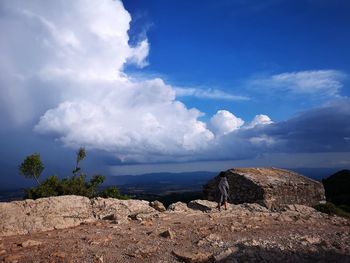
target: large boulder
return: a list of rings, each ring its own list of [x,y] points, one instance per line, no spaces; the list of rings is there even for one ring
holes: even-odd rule
[[[345,205],[349,207],[350,210],[350,170],[341,170],[323,180],[323,184],[325,188],[325,190],[327,201],[329,201],[337,205]]]
[[[150,207],[148,201],[136,200],[121,200],[110,198],[105,199],[101,198],[90,199],[86,197],[70,195],[54,197],[42,198],[34,200],[29,199],[22,201],[4,202],[0,202],[0,236],[4,236],[20,234],[25,234],[65,228],[76,226],[86,222],[92,222],[101,219],[111,219],[121,221],[126,221],[128,217],[134,217],[141,214],[149,214],[158,212],[154,208]]]
[[[0,202],[0,236],[31,233],[56,229],[66,228],[79,225],[83,222],[94,221],[90,199],[80,196],[60,196],[56,197],[42,198],[35,200],[28,199],[23,201],[4,202]]]
[[[94,216],[98,219],[112,219],[124,221],[128,216],[135,216],[139,214],[147,214],[152,213],[157,211],[150,206],[148,201],[140,200],[122,200],[111,198],[96,198],[92,200],[92,208]]]
[[[205,212],[209,212],[213,210],[217,207],[217,203],[216,202],[212,202],[207,200],[203,200],[197,199],[198,200],[193,200],[188,203],[188,207],[194,210],[199,210]]]
[[[228,170],[224,172],[228,180],[230,187],[230,191],[229,202],[236,204],[245,203],[257,203],[271,209],[280,209],[289,204],[297,204],[310,206],[318,204],[325,201],[325,192],[322,183],[316,181],[291,171],[275,168],[237,168]],[[203,187],[204,195],[208,200],[217,201],[219,197],[217,185],[220,179],[218,175]]]

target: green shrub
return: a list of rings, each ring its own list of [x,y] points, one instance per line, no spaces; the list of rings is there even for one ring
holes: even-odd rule
[[[61,181],[61,185],[62,191],[60,195],[76,195],[85,196],[90,198],[98,196],[97,195],[97,189],[99,185],[103,183],[104,179],[104,176],[100,175],[96,175],[91,178],[87,183],[86,179],[86,175],[82,174],[78,176],[74,176],[66,178]]]
[[[338,216],[350,218],[350,213],[347,212],[342,209],[342,208],[335,205],[332,203],[328,202],[325,204],[319,204],[313,207],[317,210],[324,213],[331,215],[338,215]]]
[[[33,188],[26,189],[25,192],[25,198],[34,199],[38,199],[36,198],[55,196],[62,195],[61,183],[57,176],[50,176],[38,186]]]
[[[96,175],[92,177],[89,181],[86,180],[86,176],[82,173],[81,175],[68,177],[61,180],[56,176],[50,176],[39,185],[36,187],[30,188],[25,191],[25,198],[34,199],[45,197],[65,195],[76,195],[85,196],[89,198],[100,196],[105,198],[110,197],[120,199],[128,199],[128,197],[120,193],[117,187],[113,187],[107,188],[100,193],[99,193],[98,189],[104,181],[105,177],[101,175]]]
[[[38,182],[38,186],[31,188],[25,190],[25,198],[34,199],[45,197],[65,195],[77,195],[84,196],[91,198],[99,196],[116,198],[121,199],[128,199],[127,196],[120,194],[118,188],[114,187],[110,187],[99,193],[98,189],[105,179],[105,177],[101,175],[95,175],[87,182],[86,176],[82,171],[80,167],[80,163],[86,156],[86,149],[81,146],[77,152],[75,169],[73,171],[73,176],[67,177],[61,180],[56,176],[51,176],[49,177],[41,183],[40,183],[38,179],[44,169],[44,166],[40,159],[40,155],[36,153],[26,157],[19,167],[19,172],[26,177],[33,178]]]
[[[100,197],[107,198],[113,198],[125,200],[129,199],[129,197],[120,193],[118,188],[113,186],[105,189],[99,194]]]

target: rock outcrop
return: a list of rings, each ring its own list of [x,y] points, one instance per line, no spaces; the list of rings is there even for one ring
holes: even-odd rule
[[[82,222],[87,222],[93,220],[92,214],[93,214],[90,200],[88,198],[79,196],[61,196],[57,197],[43,198],[35,200],[30,199],[22,201],[16,201],[5,203],[4,202],[0,203],[0,236],[3,235],[24,234],[55,229],[61,229],[78,225]]]
[[[137,200],[121,200],[110,198],[100,198],[90,199],[80,196],[60,196],[31,200],[17,201],[6,203],[0,203],[0,236],[27,234],[56,229],[62,229],[77,226],[83,223],[94,222],[98,220],[109,220],[117,224],[131,220],[146,221],[159,215],[165,208],[159,201],[151,204],[147,201]],[[322,184],[292,172],[280,169],[252,168],[248,169],[232,169],[225,172],[231,188],[230,193],[230,202],[237,205],[228,206],[228,211],[242,211],[267,212],[266,208],[282,210],[290,205],[297,209],[295,205],[314,205],[325,199]],[[190,214],[200,212],[210,213],[216,210],[216,203],[205,200],[194,200],[187,204],[179,202],[170,205],[165,213],[177,213]],[[205,186],[205,192],[208,200],[215,200],[218,176]]]
[[[164,205],[164,204],[157,200],[150,202],[150,206],[152,207],[156,210],[160,212],[162,212],[166,211],[166,209]]]
[[[79,225],[82,223],[92,222],[101,219],[110,219],[116,221],[123,221],[127,220],[129,216],[134,216],[141,213],[145,214],[157,211],[149,206],[149,202],[140,200],[121,200],[110,198],[106,199],[102,198],[90,199],[86,197],[70,195],[71,196],[65,196],[42,198],[35,200],[28,199],[23,201],[4,202],[0,202],[0,236],[20,234],[25,234],[39,232],[56,229],[62,229]]]
[[[291,171],[274,168],[239,168],[235,169],[231,169],[224,172],[227,177],[230,187],[230,197],[229,202],[236,204],[245,203],[257,203],[271,209],[282,209],[285,205],[292,204],[298,204],[311,206],[325,201],[325,192],[322,184],[318,182]],[[206,198],[213,201],[218,199],[217,185],[220,177],[218,176],[205,185],[203,190]]]
[[[94,218],[101,219],[125,221],[129,217],[135,217],[139,214],[147,214],[157,211],[150,206],[148,201],[140,200],[120,200],[112,198],[97,198],[95,199],[91,199],[92,209]]]
[[[2,219],[15,218],[20,222],[31,220],[32,223],[42,217],[41,225],[48,217],[47,211],[58,215],[53,209],[53,205],[67,216],[71,213],[77,215],[78,211],[69,210],[84,206],[85,211],[83,215],[96,221],[64,229],[56,229],[44,232],[30,233],[23,235],[0,236],[0,262],[32,263],[38,262],[119,262],[141,263],[168,262],[270,262],[350,262],[350,220],[321,213],[310,207],[296,204],[286,206],[280,211],[271,211],[261,205],[253,203],[227,205],[227,210],[215,209],[216,203],[206,200],[194,200],[188,204],[177,202],[164,212],[155,211],[146,201],[129,200],[125,201],[112,199],[89,199],[73,196],[65,196],[29,201],[6,203],[2,208],[19,209],[19,214],[10,214],[5,218],[1,218],[0,229],[7,224]],[[25,218],[24,209],[33,213]],[[120,224],[115,222],[126,218],[130,218]],[[113,220],[96,219],[106,217]],[[1,210],[2,217],[6,211]],[[53,222],[47,221],[46,226]]]
[[[331,202],[337,205],[346,205],[350,207],[350,170],[341,170],[323,180],[323,184],[325,188],[325,190],[327,201]]]

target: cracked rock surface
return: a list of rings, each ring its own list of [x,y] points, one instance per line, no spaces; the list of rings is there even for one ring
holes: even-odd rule
[[[134,200],[120,201],[100,199],[86,204],[86,211],[91,212],[93,220],[82,221],[78,225],[65,228],[21,234],[5,235],[0,236],[0,262],[136,262],[275,262],[350,262],[350,220],[320,213],[312,208],[300,205],[291,205],[279,212],[272,212],[256,204],[228,205],[228,210],[217,211],[215,202],[200,200],[193,201],[188,206],[183,203],[176,203],[164,212],[157,211],[148,205],[148,202]],[[47,208],[52,212],[54,208]]]

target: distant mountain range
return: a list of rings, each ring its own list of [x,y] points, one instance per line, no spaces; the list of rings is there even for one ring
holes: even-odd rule
[[[209,180],[216,176],[219,172],[196,171],[198,172],[167,173],[151,173],[139,175],[107,176],[105,183],[107,185],[117,185],[121,186],[126,185],[201,185],[205,183]],[[286,168],[286,169],[294,171],[307,177],[311,178],[315,180],[320,180],[329,176],[339,170],[335,168]]]
[[[136,185],[150,185],[159,184],[164,185],[168,184],[179,185],[195,185],[204,183],[218,174],[217,172],[197,171],[199,172],[193,172],[171,173],[153,173],[138,175],[110,176],[106,178],[105,184],[125,185],[129,184]]]
[[[195,193],[199,196],[202,190],[202,186],[219,173],[217,172],[198,171],[196,172],[168,173],[151,173],[139,175],[107,176],[103,185],[105,187],[114,185],[121,189],[122,192],[128,194],[133,197],[149,199],[157,196],[181,194],[181,195]],[[334,168],[292,168],[294,169],[289,169],[315,180],[320,180],[333,174],[340,169]],[[23,188],[18,188],[14,189],[0,189],[0,201],[13,200],[17,200],[22,198],[24,193]]]
[[[286,168],[286,169],[294,171],[300,174],[315,180],[321,181],[321,180],[330,176],[340,170],[342,170],[338,168]]]

